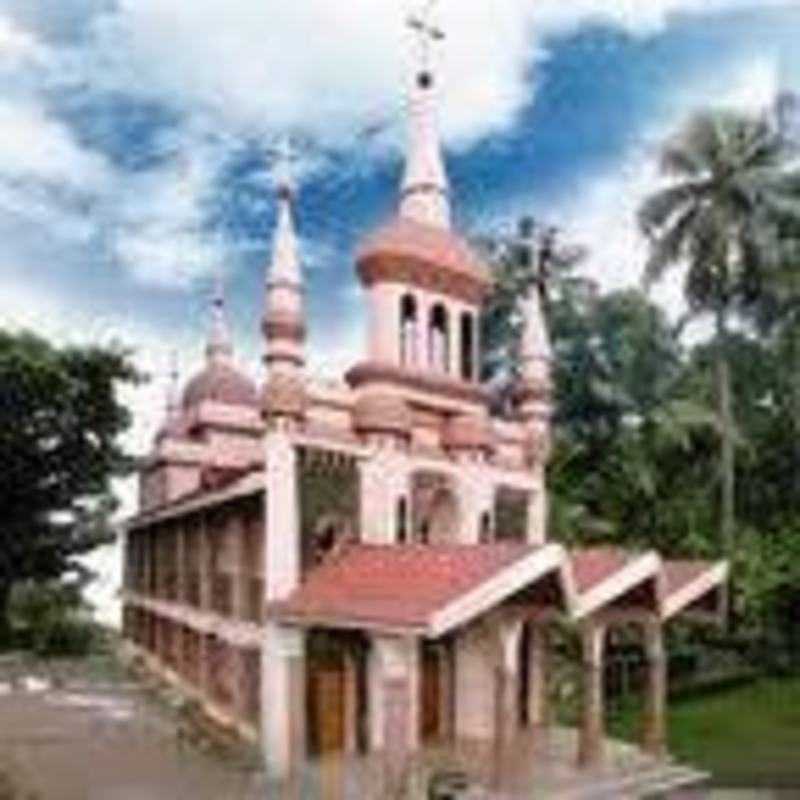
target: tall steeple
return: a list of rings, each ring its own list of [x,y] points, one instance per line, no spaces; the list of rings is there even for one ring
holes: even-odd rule
[[[552,350],[548,333],[542,310],[539,286],[533,285],[530,289],[523,305],[523,328],[520,347],[520,376],[523,384],[531,386],[549,385],[552,356]]]
[[[169,362],[169,370],[165,396],[165,413],[164,420],[157,433],[157,440],[169,437],[178,437],[182,432],[182,415],[177,351],[173,349],[170,353]]]
[[[297,236],[294,223],[294,204],[296,193],[291,173],[291,148],[288,140],[283,142],[279,150],[274,175],[277,209],[277,221],[273,241],[272,256],[266,279],[265,313],[263,323],[263,329],[266,340],[266,361],[272,372],[293,372],[303,367],[305,360],[304,348],[305,324],[303,301],[303,283]]]
[[[233,349],[232,338],[225,309],[225,301],[223,279],[221,269],[217,269],[215,279],[211,307],[211,322],[206,349],[206,354],[209,361],[219,361],[230,360],[233,355]]]
[[[399,212],[401,216],[418,222],[443,228],[449,228],[451,216],[448,183],[442,153],[438,123],[438,109],[436,75],[431,62],[430,53],[433,42],[444,38],[444,34],[425,19],[411,18],[408,25],[420,36],[421,57],[416,67],[409,103],[409,127],[404,178],[402,182]]]

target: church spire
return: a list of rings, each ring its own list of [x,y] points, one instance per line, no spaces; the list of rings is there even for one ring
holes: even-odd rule
[[[295,198],[295,189],[291,169],[291,146],[288,139],[283,141],[279,149],[274,174],[274,178],[277,202],[277,222],[273,245],[272,261],[268,281],[284,281],[300,286],[301,279],[297,237],[293,217],[293,206]]]
[[[211,322],[206,350],[207,358],[211,360],[224,360],[230,358],[233,354],[232,338],[225,309],[224,285],[221,269],[217,269],[212,297],[211,310]]]
[[[520,370],[523,383],[534,385],[545,383],[549,383],[552,358],[552,350],[546,325],[543,314],[539,287],[534,284],[525,299],[523,309],[523,327],[520,348]]]
[[[431,63],[430,53],[433,42],[443,39],[445,35],[425,19],[413,17],[409,21],[409,26],[419,35],[422,54],[415,75],[409,103],[409,126],[405,170],[401,188],[400,215],[419,222],[444,228],[450,228],[450,213],[449,188],[442,154],[437,115],[438,110],[436,76]]]
[[[263,329],[266,340],[266,360],[271,369],[281,371],[294,371],[305,363],[304,351],[305,325],[303,302],[303,282],[298,243],[294,222],[294,204],[296,192],[291,172],[292,156],[290,142],[286,139],[279,148],[273,174],[277,206],[277,221],[274,235],[271,260],[266,278],[265,312]]]

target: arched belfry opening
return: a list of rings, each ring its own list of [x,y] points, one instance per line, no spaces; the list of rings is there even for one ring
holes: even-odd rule
[[[429,366],[436,371],[449,372],[450,351],[449,316],[444,303],[436,303],[431,310],[428,334],[428,354]]]
[[[414,366],[417,361],[417,343],[418,339],[417,326],[417,304],[416,299],[412,294],[408,293],[401,298],[400,305],[400,361],[403,366]]]
[[[460,355],[460,365],[461,377],[463,380],[470,381],[475,379],[476,366],[475,361],[476,356],[475,351],[474,315],[468,312],[462,312],[460,319],[460,344],[461,348]]]

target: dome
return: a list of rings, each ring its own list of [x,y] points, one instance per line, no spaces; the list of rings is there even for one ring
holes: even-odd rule
[[[203,402],[213,402],[230,405],[249,406],[255,408],[259,407],[258,393],[254,382],[232,364],[222,360],[211,360],[204,369],[188,382],[183,394],[182,403],[185,409]]]
[[[487,268],[476,256],[466,240],[447,229],[398,216],[367,237],[360,248],[357,259],[360,277],[368,285],[379,280],[392,280],[417,284],[462,296],[472,301],[480,301],[491,286],[491,276]]]

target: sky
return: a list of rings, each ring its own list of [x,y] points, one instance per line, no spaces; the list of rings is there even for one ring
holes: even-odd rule
[[[261,345],[258,326],[275,212],[271,179],[275,144],[288,133],[296,141],[299,227],[308,293],[311,369],[334,378],[362,352],[364,310],[352,263],[358,240],[393,210],[402,162],[405,93],[418,50],[404,23],[422,0],[75,0],[0,0],[0,326],[27,327],[62,342],[122,341],[153,380],[125,397],[137,415],[129,446],[144,453],[162,414],[170,353],[176,349],[184,377],[200,365],[213,276],[223,274],[239,358],[257,375]],[[795,53],[800,3],[773,0],[439,0],[433,16],[448,36],[434,56],[443,92],[441,120],[458,228],[466,234],[511,232],[518,215],[532,213],[589,249],[583,269],[607,289],[637,285],[646,251],[634,224],[637,205],[658,183],[658,145],[696,109],[707,105],[763,110],[781,89],[800,88],[800,56]],[[656,297],[674,315],[681,308],[678,276],[659,289]],[[132,509],[135,495],[130,481],[120,487],[126,512]]]

